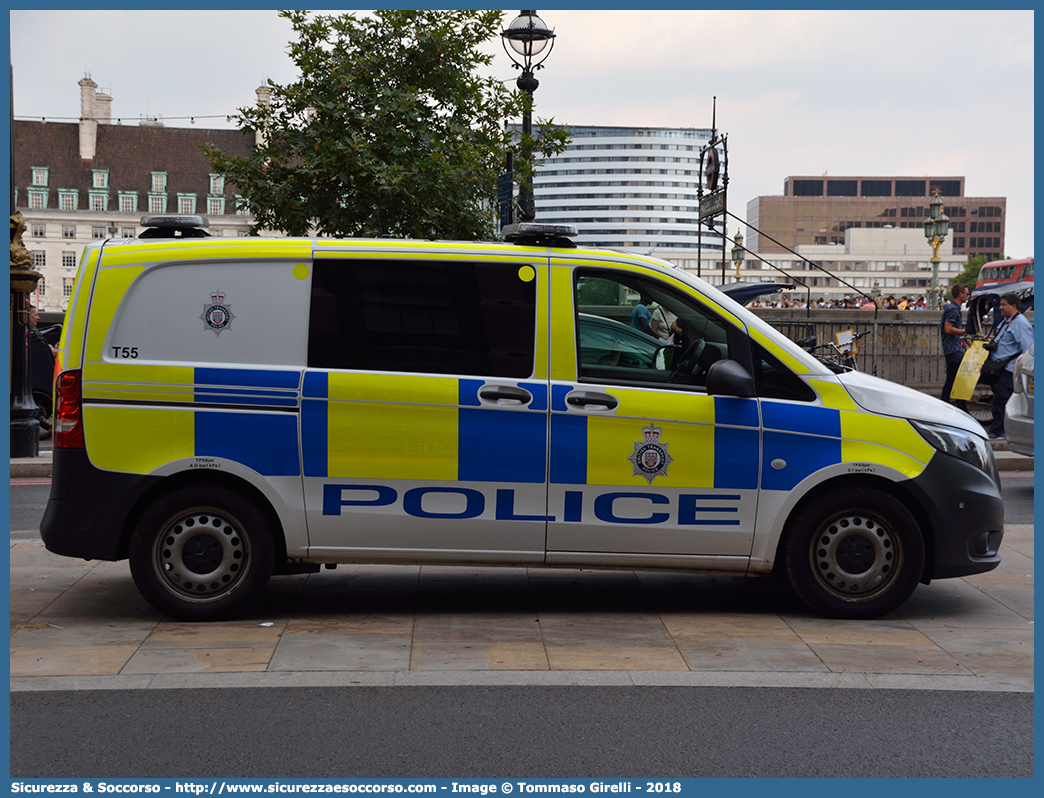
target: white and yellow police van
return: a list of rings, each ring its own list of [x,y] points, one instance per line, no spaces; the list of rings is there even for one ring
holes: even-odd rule
[[[521,225],[506,243],[205,237],[203,217],[156,217],[139,238],[94,242],[84,250],[60,345],[52,489],[41,530],[48,549],[61,555],[104,560],[129,559],[136,585],[156,608],[181,619],[212,619],[244,610],[274,574],[312,572],[324,563],[423,563],[675,570],[765,575],[779,569],[806,603],[827,616],[872,618],[897,608],[921,582],[989,571],[998,565],[1004,518],[996,463],[981,426],[963,412],[917,392],[853,371],[835,372],[722,293],[684,271],[652,258],[573,246],[567,228]],[[645,312],[660,322],[651,336]]]

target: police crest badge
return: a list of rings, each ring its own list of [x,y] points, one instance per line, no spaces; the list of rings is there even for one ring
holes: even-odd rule
[[[634,468],[634,475],[645,477],[650,485],[656,476],[666,476],[668,467],[674,458],[668,452],[668,443],[659,441],[662,429],[651,424],[642,430],[643,440],[634,443],[634,450],[628,458]]]
[[[211,294],[211,303],[204,303],[204,309],[199,318],[204,322],[205,328],[210,330],[219,336],[221,332],[230,328],[231,323],[235,317],[231,310],[230,303],[226,302],[224,292],[216,291]]]

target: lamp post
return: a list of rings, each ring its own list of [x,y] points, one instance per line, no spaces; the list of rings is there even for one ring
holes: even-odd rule
[[[938,253],[941,246],[948,232],[949,219],[943,212],[943,202],[939,195],[939,190],[936,188],[935,195],[930,204],[930,216],[923,221],[925,236],[933,250],[933,254],[930,260],[932,265],[932,272],[929,299],[930,307],[935,310],[938,306],[938,271],[940,259]]]
[[[735,278],[736,282],[741,282],[741,268],[744,257],[744,251],[742,246],[743,242],[743,237],[738,228],[733,240],[735,245],[731,250],[731,254],[736,270]]]
[[[553,48],[555,33],[546,26],[535,10],[523,10],[501,34],[504,48],[515,67],[522,70],[516,82],[517,87],[529,97],[523,113],[522,130],[527,147],[532,135],[532,113],[533,95],[540,82],[534,76],[535,70],[540,69]],[[519,181],[519,195],[520,221],[532,221],[535,217],[535,204],[532,185],[532,152],[524,152],[530,168],[529,182],[524,178]]]
[[[11,201],[10,230],[10,320],[9,324],[10,344],[10,457],[35,457],[39,455],[39,424],[35,417],[39,410],[32,396],[29,366],[29,315],[27,303],[42,276],[34,267],[34,260],[21,239],[26,227],[23,217],[16,209],[15,194],[15,157],[14,136],[12,132],[11,140],[11,181],[9,197]],[[10,118],[12,131],[14,126],[13,97],[13,65],[11,71],[11,99]]]

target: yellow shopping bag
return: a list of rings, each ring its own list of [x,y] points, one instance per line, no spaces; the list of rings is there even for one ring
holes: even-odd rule
[[[951,399],[964,400],[970,400],[979,378],[980,371],[983,364],[989,357],[989,352],[983,348],[984,341],[976,340],[971,342],[965,353],[950,392]]]

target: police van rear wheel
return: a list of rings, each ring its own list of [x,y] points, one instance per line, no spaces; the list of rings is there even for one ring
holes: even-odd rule
[[[275,555],[272,529],[263,512],[241,494],[224,488],[208,486],[183,488],[165,495],[146,510],[137,523],[131,540],[130,563],[135,584],[148,601],[159,610],[180,620],[210,620],[230,617],[242,609],[263,590],[273,570]]]
[[[898,608],[914,592],[922,573],[925,555],[923,541],[917,522],[907,508],[895,498],[875,488],[855,488],[819,497],[807,505],[792,519],[785,552],[785,564],[788,580],[799,597],[812,608],[829,617],[863,619],[879,617]]]

